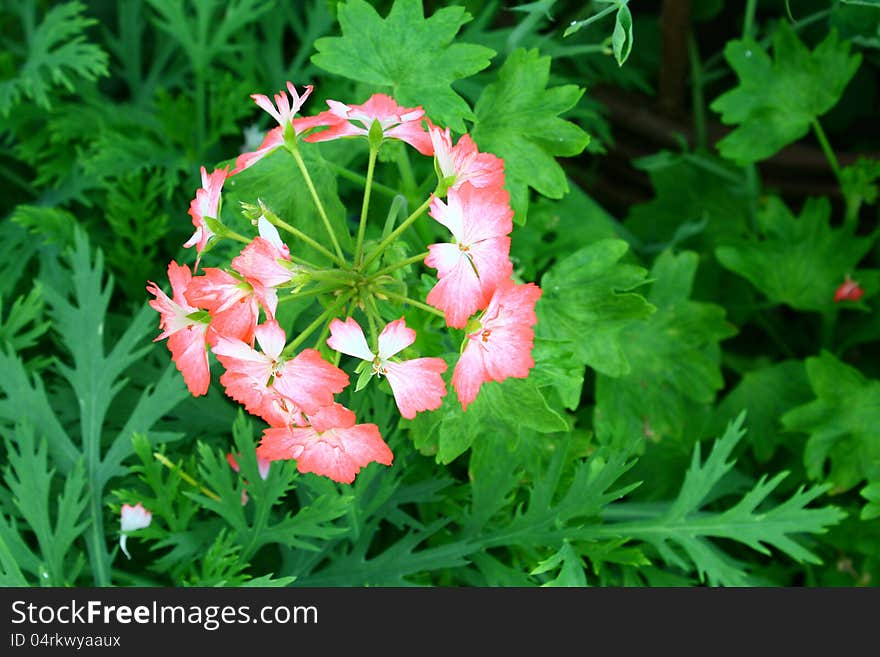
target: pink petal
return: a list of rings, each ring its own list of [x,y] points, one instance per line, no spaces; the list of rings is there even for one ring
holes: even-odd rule
[[[333,395],[342,391],[349,383],[348,375],[322,358],[319,352],[313,349],[306,349],[298,354],[293,360],[286,361],[276,374],[273,384],[274,389],[283,396],[289,399],[300,409],[307,414],[315,413],[320,407],[330,405],[333,401]]]
[[[258,456],[271,460],[297,458],[297,469],[304,474],[309,472],[328,477],[340,483],[351,483],[361,468],[375,461],[388,466],[393,462],[393,455],[382,439],[377,426],[373,424],[363,424],[345,428],[334,428],[320,433],[312,427],[302,428],[271,428],[264,431],[263,438],[257,451]]]
[[[353,318],[349,317],[343,322],[335,318],[330,325],[331,336],[327,339],[327,344],[336,351],[364,360],[370,361],[374,360],[374,355],[367,342],[360,326]]]
[[[243,153],[236,158],[235,167],[230,173],[230,176],[239,173],[253,165],[275,149],[283,145],[284,143],[282,127],[278,126],[270,130],[266,135],[263,141],[256,151]]]
[[[285,333],[276,320],[272,319],[267,321],[260,325],[255,329],[255,335],[257,342],[264,353],[272,359],[277,360],[285,347],[287,338]]]
[[[416,333],[413,329],[406,327],[404,318],[401,318],[386,325],[378,338],[379,355],[380,359],[384,360],[390,358],[415,342],[416,338]]]
[[[470,261],[460,253],[453,268],[446,271],[426,297],[427,303],[443,311],[448,325],[457,328],[464,328],[471,315],[481,307],[484,296],[480,282]],[[449,249],[434,248],[440,246],[459,248],[454,245],[429,245],[431,255],[425,261],[427,265],[433,266],[432,262],[442,262],[444,267],[448,265]],[[440,258],[431,260],[435,252],[443,254]]]
[[[464,411],[474,401],[483,383],[491,380],[488,375],[483,364],[481,348],[477,342],[469,341],[453,372],[452,383]]]
[[[309,415],[309,423],[319,432],[323,432],[335,428],[348,428],[354,426],[356,422],[356,417],[353,411],[338,403],[334,403],[321,407],[314,413]]]
[[[397,363],[385,363],[385,371],[397,405],[404,418],[413,419],[418,412],[439,408],[446,393],[445,383],[441,375],[447,368],[446,362],[439,358],[420,358]]]
[[[210,382],[209,364],[206,343],[206,333],[207,325],[199,323],[188,327],[169,336],[167,344],[177,368],[181,373],[190,392],[194,396],[206,395]]]
[[[281,260],[290,260],[274,244],[261,237],[255,237],[231,262],[232,268],[242,275],[248,282],[256,282],[267,287],[275,287],[291,280],[293,272],[278,262]]]

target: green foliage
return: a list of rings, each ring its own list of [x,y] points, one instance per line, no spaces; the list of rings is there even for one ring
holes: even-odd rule
[[[570,352],[577,361],[610,376],[621,376],[631,369],[622,344],[621,334],[624,328],[634,321],[647,316],[655,310],[643,297],[632,291],[645,283],[645,270],[639,267],[618,262],[627,251],[627,243],[616,240],[603,240],[583,248],[553,266],[541,280],[543,295],[537,307],[539,321],[536,334],[538,338],[555,342],[558,349]]]
[[[739,237],[749,224],[749,199],[744,188],[745,181],[742,174],[719,158],[687,153],[679,154],[662,152],[635,161],[636,166],[648,173],[655,195],[652,200],[631,206],[625,224],[641,242],[638,246],[641,251],[651,253],[683,245],[713,246],[717,243]]]
[[[40,586],[68,586],[74,583],[84,564],[81,553],[72,549],[75,542],[85,530],[88,522],[85,512],[88,499],[83,461],[79,460],[64,478],[63,490],[58,493],[53,486],[56,472],[49,467],[46,441],[37,439],[32,425],[26,420],[15,425],[13,431],[4,431],[8,463],[5,469],[5,481],[13,497],[14,511],[7,520],[5,508],[0,515],[0,541],[6,547],[18,566],[28,572]],[[35,536],[37,550],[33,549],[22,537],[18,526],[19,522],[30,528]]]
[[[731,506],[719,512],[706,508],[714,492],[735,464],[729,460],[732,451],[744,434],[743,423],[745,415],[741,414],[715,443],[707,459],[703,463],[699,443],[694,449],[693,458],[676,499],[660,508],[643,509],[646,519],[623,522],[609,527],[621,535],[639,539],[652,546],[664,562],[686,571],[696,570],[701,580],[713,585],[746,586],[755,584],[743,564],[721,549],[712,539],[722,538],[738,542],[769,557],[771,547],[800,562],[820,563],[818,557],[794,538],[799,533],[822,533],[845,516],[835,507],[808,508],[828,487],[800,488],[786,500],[774,505],[768,498],[788,474],[784,472],[771,478],[765,475]]]
[[[847,226],[836,229],[831,226],[831,208],[827,199],[809,199],[805,204],[799,217],[795,217],[781,199],[770,196],[758,216],[759,234],[750,239],[717,248],[716,254],[722,265],[746,278],[774,303],[784,303],[798,310],[826,311],[833,307],[835,289],[843,282],[846,275],[855,274],[856,266],[872,246],[873,238],[855,236],[853,227]]]
[[[442,7],[426,20],[421,0],[396,0],[385,19],[365,0],[349,0],[337,8],[342,36],[318,39],[315,43],[317,54],[311,58],[315,64],[328,72],[382,88],[388,88],[399,103],[405,106],[422,105],[431,119],[461,132],[465,130],[464,119],[473,120],[474,115],[468,104],[452,87],[453,82],[472,75],[487,67],[495,51],[483,46],[453,41],[460,28],[472,18],[461,6]]]
[[[505,159],[506,188],[510,191],[517,224],[525,224],[528,207],[528,187],[549,198],[561,198],[569,189],[564,171],[554,158],[575,156],[582,152],[589,142],[589,136],[578,126],[558,116],[574,106],[582,96],[584,90],[572,84],[548,88],[551,58],[541,56],[537,50],[518,49],[511,53],[499,71],[497,80],[485,87],[475,107],[476,118],[472,132],[473,137],[481,149],[494,153]]]
[[[677,255],[667,250],[656,259],[650,276],[655,281],[647,298],[657,309],[655,313],[625,327],[617,337],[630,371],[616,377],[601,375],[596,380],[595,424],[598,437],[603,441],[627,440],[634,436],[643,436],[648,439],[683,438],[691,404],[710,405],[722,386],[720,341],[733,335],[736,329],[725,321],[725,309],[714,304],[696,302],[689,299],[697,271],[698,255],[688,251]]]
[[[37,3],[31,0],[19,0],[16,6],[8,8],[18,14],[21,22],[21,29],[26,38],[26,52],[21,61],[3,63],[17,68],[16,74],[8,79],[0,80],[0,116],[8,117],[13,109],[25,98],[48,110],[54,106],[50,97],[59,86],[72,93],[80,80],[93,81],[108,74],[108,56],[98,45],[87,42],[85,30],[98,21],[85,16],[86,6],[79,2],[60,3],[49,10],[36,25]],[[13,56],[11,51],[3,58]]]
[[[89,509],[89,529],[85,536],[93,581],[104,586],[110,582],[110,555],[104,535],[103,490],[112,478],[124,473],[121,463],[131,452],[131,437],[134,432],[147,432],[182,399],[184,392],[180,379],[172,376],[173,367],[169,366],[162,377],[145,389],[126,412],[121,423],[110,415],[111,403],[127,382],[121,377],[133,363],[145,357],[152,347],[143,343],[155,320],[148,307],[143,306],[108,352],[105,348],[105,325],[112,287],[105,280],[102,257],[99,251],[93,262],[89,244],[81,231],[76,231],[66,262],[44,277],[42,289],[56,331],[67,356],[61,356],[55,368],[61,379],[53,377],[50,393],[42,376],[30,375],[19,358],[11,351],[0,353],[0,365],[6,374],[0,381],[0,421],[8,426],[22,417],[29,417],[34,426],[28,431],[44,439],[58,471],[70,481],[76,481],[78,470],[85,466],[86,492],[72,490],[63,497],[65,507],[74,508],[73,497]],[[19,480],[24,488],[44,489],[52,475],[37,476],[40,468],[33,467]],[[155,442],[176,437],[156,432],[150,436]],[[61,410],[65,398],[72,402],[71,410]],[[39,450],[31,461],[46,462]],[[54,386],[63,380],[68,388],[63,392]],[[38,536],[40,529],[29,523]]]
[[[740,163],[755,162],[769,157],[788,144],[804,136],[809,130],[813,121],[827,112],[836,104],[861,63],[860,54],[850,55],[850,42],[840,40],[833,31],[811,52],[799,39],[785,21],[781,21],[774,35],[772,60],[760,44],[750,39],[729,42],[725,48],[725,57],[739,77],[740,85],[716,99],[711,106],[726,124],[738,127],[717,144],[722,156]]]
[[[878,13],[861,0],[801,11],[790,3],[694,2],[689,33],[681,112],[671,112],[663,36],[674,30],[654,4],[628,1],[433,4],[414,0],[285,3],[274,0],[136,0],[120,3],[14,1],[0,8],[4,37],[0,65],[0,187],[8,204],[0,232],[0,586],[691,586],[695,585],[862,586],[880,582],[880,448],[877,441],[880,401],[880,252],[875,228],[878,170],[871,112],[878,97]],[[203,164],[209,171],[258,146],[270,121],[248,96],[282,89],[286,80],[317,89],[307,108],[328,97],[353,104],[381,91],[461,134],[469,130],[481,150],[502,156],[516,217],[510,250],[515,281],[541,281],[530,376],[488,383],[465,412],[450,385],[464,335],[415,305],[378,302],[382,322],[404,316],[418,338],[400,357],[444,355],[448,393],[440,408],[403,421],[385,379],[337,396],[364,423],[375,423],[395,454],[392,466],[369,465],[349,485],[298,472],[295,459],[259,465],[255,452],[264,426],[227,398],[213,357],[208,394],[190,397],[157,335],[159,318],[146,304],[145,281],[164,282],[168,260],[192,265],[195,254],[180,247],[193,230],[187,213]],[[220,221],[246,237],[255,233],[240,204],[260,201],[326,247],[327,232],[291,154],[281,148],[225,182]],[[376,164],[365,244],[371,250],[424,201],[436,184],[435,164],[398,142],[385,144]],[[366,143],[299,144],[330,222],[350,253],[363,198]],[[435,272],[418,261],[424,245],[448,240],[444,226],[421,216],[375,262],[374,271],[412,260],[382,278],[418,303],[435,283]],[[141,503],[152,513],[152,524],[127,535],[130,560],[118,550],[120,505]],[[317,305],[285,302],[276,315],[285,330],[311,324]],[[243,245],[234,238],[217,240],[201,265],[222,267]],[[859,301],[834,302],[835,290],[849,276],[865,293]],[[289,238],[293,258],[324,263],[322,250]],[[301,345],[335,357],[319,328]],[[368,327],[363,306],[341,309]],[[719,140],[718,117],[733,130]],[[755,167],[791,143],[798,147]]]
[[[844,363],[828,352],[822,352],[819,356],[806,359],[806,369],[810,385],[816,398],[808,403],[794,409],[782,416],[783,426],[790,431],[810,434],[804,452],[804,461],[809,477],[829,482],[835,492],[848,490],[864,480],[871,482],[880,481],[880,442],[876,428],[880,417],[880,381],[867,378],[855,368]]]

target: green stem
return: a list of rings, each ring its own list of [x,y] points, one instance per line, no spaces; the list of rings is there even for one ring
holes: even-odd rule
[[[752,37],[754,30],[754,24],[757,5],[757,0],[747,0],[743,25],[743,39],[750,38]]]
[[[372,295],[366,296],[367,302],[365,310],[368,320],[371,337],[371,342],[370,344],[374,354],[378,354],[378,333],[376,321],[377,319],[381,321],[381,317]]]
[[[367,221],[373,177],[378,150],[375,148],[370,148],[368,167],[364,190],[360,219],[355,250],[354,265],[356,269],[359,265],[362,254],[363,243]]]
[[[569,30],[573,28],[581,29],[599,20],[605,16],[619,9],[619,5],[615,2],[596,14],[584,20],[576,22],[575,24],[569,27],[566,31],[570,34]]]
[[[404,188],[406,197],[410,197],[416,194],[417,186],[409,157],[408,149],[401,149],[397,158],[398,168]]]
[[[288,232],[308,244],[331,260],[344,267],[347,264],[343,258],[334,254],[318,242],[309,236],[280,218],[272,211],[264,206],[263,213],[267,220],[274,225]]]
[[[279,304],[287,302],[300,300],[314,296],[331,292],[340,288],[338,285],[329,285],[309,289],[286,295],[279,299]]]
[[[363,185],[366,183],[366,177],[358,173],[327,160],[326,164],[332,171],[341,177]],[[393,199],[399,193],[394,189],[381,183],[373,181],[372,186],[374,191],[378,192]]]
[[[702,69],[698,45],[691,29],[688,34],[688,50],[691,72],[692,107],[694,119],[695,139],[697,149],[704,151],[707,147],[707,135],[705,101],[703,90]]]
[[[297,337],[286,346],[282,352],[282,356],[288,356],[292,353],[316,330],[321,327],[326,319],[331,316],[345,303],[349,300],[351,294],[346,295],[344,294],[335,302],[316,317],[311,324],[304,329]]]
[[[425,252],[411,257],[378,271],[370,276],[371,280],[392,272],[412,264],[414,264],[425,260],[429,254],[429,252]]]
[[[818,120],[814,118],[811,125],[823,151],[838,181],[841,182],[841,169],[839,163],[835,154],[821,125]]]
[[[381,255],[385,248],[390,244],[425,212],[432,200],[433,196],[430,196],[393,231],[384,239],[375,248],[369,255],[363,264],[362,269],[364,272],[372,262]]]
[[[387,297],[398,302],[411,305],[441,317],[445,318],[445,314],[436,308],[403,295],[391,292],[383,288],[377,289],[377,294]]]
[[[304,161],[298,149],[287,149],[291,152],[304,179],[333,245],[339,260],[343,263],[345,262],[343,252],[327,215],[323,204],[318,194]]]
[[[221,497],[209,489],[199,484],[196,480],[177,465],[170,461],[165,455],[160,452],[154,452],[154,458],[168,468],[173,471],[188,484],[199,490],[207,496],[215,501],[221,501]]]

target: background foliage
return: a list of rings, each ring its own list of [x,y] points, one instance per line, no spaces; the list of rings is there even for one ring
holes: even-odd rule
[[[426,1],[133,0],[123,3],[14,0],[0,10],[0,188],[6,201],[0,231],[0,427],[4,455],[0,491],[0,583],[7,585],[542,585],[876,585],[880,580],[880,255],[877,198],[880,140],[876,125],[880,8],[843,0],[712,2],[686,3],[627,0],[441,3]],[[318,112],[326,98],[357,101],[384,91],[504,158],[515,215],[512,252],[517,276],[541,282],[534,369],[529,379],[489,384],[465,414],[451,392],[440,410],[397,422],[388,391],[374,387],[346,402],[378,424],[395,453],[394,467],[369,466],[347,487],[276,461],[261,479],[253,449],[262,428],[238,412],[216,382],[205,399],[193,400],[155,337],[158,318],[146,305],[145,281],[163,279],[166,261],[189,257],[180,247],[193,229],[186,214],[201,164],[217,164],[257,145],[267,124],[247,96],[280,88],[287,79],[317,86],[305,112]],[[330,143],[308,149],[335,221],[356,221],[366,149]],[[418,205],[433,174],[430,162],[389,147],[376,170],[385,204]],[[261,169],[242,175],[225,206],[232,222],[238,201],[267,186],[292,213],[310,218],[292,170],[276,170],[269,156]],[[119,507],[140,501],[154,513],[152,525],[129,539],[130,562],[117,549]],[[850,276],[865,295],[836,303],[835,291]],[[286,304],[281,322],[297,327],[297,304]],[[227,452],[239,453],[240,474],[226,464]],[[440,340],[429,327],[417,326],[421,340]]]

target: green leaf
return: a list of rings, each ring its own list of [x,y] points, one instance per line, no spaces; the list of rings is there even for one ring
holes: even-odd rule
[[[26,422],[16,425],[14,435],[4,434],[8,463],[4,478],[18,510],[28,527],[35,535],[38,552],[31,558],[22,559],[21,564],[40,580],[40,585],[64,586],[73,584],[77,573],[73,566],[74,557],[73,544],[85,530],[88,520],[84,513],[89,500],[86,490],[86,481],[82,460],[78,463],[65,478],[62,492],[52,505],[54,470],[49,468],[47,447],[44,439],[38,442],[32,424]],[[10,527],[0,527],[0,540],[21,550],[24,546],[11,535]],[[38,567],[34,571],[33,566],[38,563]]]
[[[831,205],[827,198],[810,199],[804,204],[800,217],[795,217],[781,199],[770,196],[757,216],[759,235],[749,240],[741,240],[716,249],[716,256],[723,266],[745,277],[771,301],[786,304],[798,310],[827,311],[835,307],[834,292],[849,273],[855,276],[856,265],[871,248],[873,238],[855,236],[852,227],[831,228]]]
[[[863,508],[860,517],[863,520],[869,520],[880,517],[880,482],[866,486],[859,494],[869,502]]]
[[[145,302],[133,318],[125,318],[125,329],[120,336],[107,330],[107,312],[113,285],[105,278],[101,251],[93,257],[86,235],[77,228],[66,257],[66,266],[50,258],[44,260],[40,282],[61,347],[56,368],[60,378],[46,372],[49,387],[41,376],[30,377],[18,356],[11,353],[0,354],[4,376],[0,378],[0,418],[11,424],[21,417],[29,417],[37,434],[43,437],[58,469],[70,481],[82,461],[85,467],[86,494],[90,519],[86,540],[95,585],[110,585],[110,557],[104,531],[103,493],[109,480],[126,472],[121,462],[132,453],[132,433],[147,433],[188,394],[179,375],[175,375],[173,365],[169,365],[153,386],[141,390],[122,378],[132,364],[144,369],[144,356],[153,349],[146,336],[155,331],[156,314]],[[110,415],[111,405],[123,389],[134,407],[120,421]],[[62,415],[55,408],[60,400],[73,400],[72,415]],[[170,440],[179,436],[159,432],[149,434],[151,441]],[[112,339],[112,349],[104,346],[108,337]]]
[[[554,554],[543,560],[531,571],[531,575],[539,575],[559,568],[559,572],[555,578],[542,584],[543,587],[582,587],[587,586],[583,561],[569,542],[565,541],[560,549]]]
[[[447,395],[442,406],[415,425],[417,434],[424,436],[434,434],[432,441],[436,446],[436,458],[438,463],[449,463],[466,451],[476,442],[495,432],[517,435],[521,430],[542,434],[568,431],[569,425],[562,413],[551,406],[543,390],[538,387],[534,369],[527,379],[510,378],[500,383],[490,382],[483,385],[475,401],[469,406],[467,411],[463,411],[453,390]],[[540,362],[535,369],[542,367]]]
[[[722,430],[728,419],[741,410],[748,412],[750,431],[746,438],[758,459],[763,462],[769,461],[777,449],[790,443],[790,437],[783,432],[780,419],[784,413],[809,401],[812,396],[804,363],[796,360],[787,360],[773,365],[757,368],[747,372],[733,390],[728,393],[717,407],[718,429]]]
[[[876,428],[880,425],[880,381],[866,378],[859,370],[842,362],[830,353],[823,351],[819,356],[807,359],[806,364],[808,378],[816,399],[785,414],[781,420],[787,430],[809,434],[804,453],[804,460],[809,477],[826,481],[833,486],[835,493],[848,490],[864,480],[880,483],[880,439]]]
[[[636,266],[618,263],[629,248],[625,242],[617,240],[603,240],[583,248],[553,266],[542,278],[543,295],[536,307],[539,320],[536,330],[537,337],[558,342],[560,348],[572,353],[577,361],[610,376],[619,376],[629,371],[629,366],[622,343],[621,333],[627,325],[649,315],[654,309],[643,297],[631,291],[645,282],[645,270]]]
[[[323,243],[328,240],[328,234],[303,177],[290,153],[283,148],[278,148],[255,164],[225,182],[224,188],[223,223],[243,234],[255,234],[255,229],[240,213],[240,202],[255,204],[259,198],[277,215],[300,230]],[[299,147],[307,168],[320,197],[333,229],[343,248],[351,249],[351,238],[346,223],[345,208],[338,196],[335,175],[321,156],[316,145],[301,142]],[[310,260],[321,260],[325,257],[308,244],[299,242],[295,237],[283,233],[282,238],[294,249],[296,254]],[[236,253],[241,245],[235,243]]]
[[[322,37],[315,42],[316,53],[312,58],[313,63],[331,73],[374,86],[389,87],[396,100],[404,106],[423,106],[429,117],[460,132],[466,131],[463,119],[473,120],[473,114],[467,102],[451,88],[456,80],[468,77],[486,68],[495,52],[483,46],[453,41],[460,28],[472,18],[462,6],[442,7],[426,20],[421,0],[396,0],[386,18],[382,18],[373,6],[363,0],[349,0],[337,8],[342,37]]]
[[[297,474],[295,461],[290,460],[272,464],[265,480],[259,474],[252,423],[241,411],[233,426],[236,459],[240,468],[240,476],[233,471],[224,455],[201,443],[198,447],[201,474],[209,489],[219,496],[219,500],[200,494],[189,493],[204,506],[222,517],[233,529],[232,540],[242,548],[241,559],[247,561],[263,546],[270,543],[279,543],[300,549],[317,550],[317,544],[312,539],[325,540],[344,532],[344,528],[334,523],[346,513],[351,502],[351,496],[336,493],[318,496],[294,514],[287,512],[273,515],[272,509],[301,479]],[[243,490],[253,500],[254,514],[248,514],[242,504]]]
[[[29,8],[21,7],[21,32],[26,35],[26,55],[14,77],[0,81],[0,116],[8,117],[13,108],[26,96],[47,111],[53,107],[50,96],[59,85],[73,92],[75,83],[80,79],[92,81],[107,74],[108,55],[98,46],[87,42],[84,32],[90,26],[96,23],[95,19],[85,17],[86,6],[79,2],[66,2],[53,7],[46,13],[39,24],[34,27],[33,4]]]
[[[722,156],[740,163],[756,162],[768,158],[786,145],[803,137],[809,130],[812,121],[829,111],[838,101],[860,64],[862,56],[849,54],[850,42],[840,40],[833,30],[811,53],[786,21],[779,21],[773,40],[773,61],[761,45],[751,39],[730,41],[725,48],[725,57],[739,78],[739,86],[716,99],[711,105],[712,110],[720,113],[722,123],[738,126],[717,144]]]
[[[846,515],[836,507],[806,508],[810,503],[826,491],[828,487],[800,488],[786,500],[776,503],[768,498],[788,474],[784,472],[768,479],[766,474],[732,506],[723,511],[712,511],[705,508],[722,479],[732,470],[734,462],[727,460],[744,434],[742,413],[716,442],[706,460],[702,461],[699,442],[695,447],[692,461],[676,499],[661,509],[655,507],[638,509],[635,504],[627,515],[611,507],[608,516],[630,517],[640,512],[645,515],[644,519],[604,525],[606,532],[641,540],[653,546],[667,564],[688,571],[695,569],[701,580],[713,585],[738,586],[751,585],[754,581],[744,569],[744,564],[737,562],[710,539],[721,538],[738,542],[764,555],[770,555],[770,546],[798,561],[815,564],[821,563],[818,557],[796,540],[794,536],[804,533],[824,533],[828,527],[840,521]]]
[[[689,401],[704,405],[711,404],[724,383],[721,373],[721,353],[718,343],[736,332],[733,326],[726,322],[724,309],[718,305],[689,301],[698,263],[697,253],[687,252],[675,255],[668,251],[658,256],[650,276],[655,280],[647,300],[658,309],[653,315],[630,324],[620,332],[619,341],[630,370],[618,379],[600,374],[597,378],[594,422],[598,436],[604,441],[629,440],[635,435],[659,440],[667,436],[683,438]]]
[[[633,30],[631,13],[627,5],[622,4],[616,15],[615,26],[612,35],[612,50],[619,66],[622,66],[629,56],[633,45]]]
[[[511,53],[499,71],[497,80],[485,87],[475,107],[476,120],[471,134],[481,149],[496,154],[505,160],[506,188],[510,191],[517,224],[525,224],[528,205],[528,187],[549,198],[562,198],[569,190],[564,170],[554,158],[562,156],[569,157],[580,154],[589,142],[589,135],[578,126],[558,116],[576,105],[584,90],[574,85],[565,85],[548,88],[551,60],[549,56],[542,57],[537,49],[527,50],[519,48]]]
[[[739,237],[747,227],[750,215],[750,203],[744,178],[740,172],[723,160],[705,155],[664,152],[635,160],[635,166],[648,173],[656,196],[649,201],[632,206],[624,223],[643,243],[639,250],[654,253],[683,244],[704,248]]]

